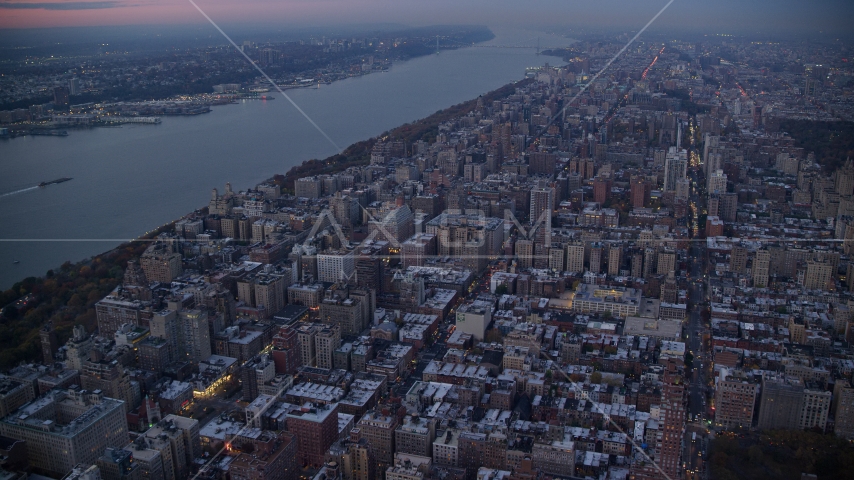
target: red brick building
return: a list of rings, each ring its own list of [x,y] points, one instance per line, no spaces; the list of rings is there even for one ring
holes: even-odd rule
[[[325,453],[338,437],[338,415],[337,404],[325,405],[314,405],[307,403],[298,410],[294,410],[287,415],[287,431],[298,438],[298,446],[297,457],[301,465],[308,465],[319,466],[323,464]]]

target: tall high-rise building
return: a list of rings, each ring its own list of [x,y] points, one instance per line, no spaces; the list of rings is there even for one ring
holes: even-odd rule
[[[690,195],[690,188],[691,182],[686,178],[676,180],[675,197],[678,199],[687,200]]]
[[[396,276],[395,281],[398,282],[400,294],[399,295],[399,301],[401,305],[406,305],[412,307],[418,307],[424,304],[427,291],[425,285],[425,278],[410,270],[404,274]]]
[[[715,153],[715,152],[720,146],[721,136],[716,136],[710,133],[706,133],[704,136],[703,149],[704,173],[708,176],[712,172],[720,168],[722,168],[720,163],[710,162],[710,155]]]
[[[442,433],[437,431],[437,437],[433,445],[433,462],[438,465],[442,465],[455,467],[459,465],[459,430],[448,428]]]
[[[564,271],[566,266],[565,259],[565,249],[558,247],[549,248],[549,268],[558,272]]]
[[[350,295],[350,289],[345,285],[336,285],[326,290],[324,298],[319,307],[319,317],[321,322],[328,325],[336,325],[340,327],[341,335],[346,336],[355,336],[361,333],[369,322],[372,310],[368,302],[362,302],[362,297],[355,295]]]
[[[165,480],[177,480],[179,471],[176,468],[175,456],[184,452],[173,452],[173,444],[167,436],[148,437],[143,435],[134,440],[134,445],[144,449],[142,453],[145,462],[153,466],[151,470],[156,470],[158,465],[157,461],[159,460],[159,465],[162,475]],[[139,450],[135,453],[139,455]],[[176,448],[179,446],[175,443]]]
[[[198,420],[174,415],[169,415],[163,419],[155,422],[144,434],[139,436],[129,447],[133,454],[135,463],[139,464],[143,474],[142,478],[154,480],[173,480],[189,474],[189,466],[202,455]]]
[[[573,272],[584,273],[584,245],[580,243],[571,243],[566,246],[566,272]]]
[[[425,223],[426,234],[436,235],[436,242],[437,254],[441,256],[463,257],[464,261],[471,256],[482,257],[494,257],[501,253],[502,245],[504,238],[503,228],[504,222],[503,218],[487,217],[475,214],[457,214],[445,212]],[[477,262],[467,262],[471,269],[478,270]],[[477,249],[472,252],[473,245]]]
[[[317,248],[312,245],[297,244],[293,247],[291,252],[287,257],[292,261],[294,266],[297,270],[296,278],[298,282],[317,281],[317,261],[316,256],[317,252]]]
[[[465,468],[468,474],[476,473],[481,467],[503,470],[507,469],[507,436],[501,433],[485,434],[487,433],[462,432],[459,439],[459,467]]]
[[[166,342],[169,362],[176,361],[179,357],[179,330],[178,313],[177,306],[173,304],[170,307],[159,312],[155,313],[150,323],[150,336],[164,340]]]
[[[277,374],[292,374],[296,373],[297,368],[302,365],[300,356],[298,336],[296,328],[292,325],[288,325],[280,328],[279,332],[273,337],[273,349],[271,353]]]
[[[430,259],[437,254],[437,246],[436,235],[425,233],[418,233],[403,242],[401,252],[401,260],[404,268],[412,266],[423,266],[426,260]]]
[[[317,255],[317,277],[319,281],[334,283],[342,280],[347,281],[351,279],[354,275],[355,267],[355,257],[353,251],[342,250],[336,251],[327,251]]]
[[[472,476],[482,466],[486,466],[484,461],[487,439],[487,434],[483,433],[462,431],[458,439],[458,466],[465,469],[467,476]]]
[[[826,290],[834,274],[835,268],[832,264],[823,262],[809,261],[807,263],[803,278],[803,285],[805,289],[816,290]]]
[[[708,203],[708,215],[711,216],[720,217],[721,205],[720,195],[715,193],[709,194]]]
[[[753,111],[753,128],[758,129],[763,123],[763,114],[762,116],[763,107],[758,104],[754,104]]]
[[[752,424],[755,404],[759,389],[759,385],[751,381],[749,377],[741,372],[729,372],[717,382],[715,389],[715,423],[721,425],[725,428],[750,428]]]
[[[401,453],[424,456],[425,457],[432,457],[432,447],[435,436],[436,424],[435,419],[429,418],[420,418],[417,416],[407,416],[395,431],[395,451]]]
[[[593,180],[594,197],[594,201],[601,204],[611,197],[611,190],[612,184],[611,180],[607,178],[600,178],[598,177]]]
[[[173,280],[183,274],[182,259],[181,254],[174,251],[171,244],[163,243],[155,243],[146,250],[140,258],[140,264],[148,280],[169,284]]]
[[[834,430],[835,435],[842,438],[850,439],[854,438],[854,389],[848,381],[842,380],[837,380],[833,394]]]
[[[354,225],[358,224],[360,219],[360,205],[356,197],[348,195],[342,195],[339,190],[330,200],[329,204],[334,218],[341,226],[343,230],[348,230],[352,229]]]
[[[554,153],[538,152],[533,152],[528,155],[529,163],[529,172],[535,174],[539,174],[554,175],[557,157]]]
[[[747,248],[736,245],[731,249],[729,269],[732,272],[739,274],[743,274],[745,271],[747,263]]]
[[[733,192],[727,192],[720,195],[720,210],[719,214],[722,220],[726,222],[734,222],[737,218],[737,208],[738,194]]]
[[[79,78],[74,77],[69,80],[69,95],[76,96],[81,94],[82,84]]]
[[[298,442],[297,459],[302,466],[309,465],[318,466],[323,464],[325,453],[338,438],[338,403],[326,405],[322,404],[315,405],[305,404],[301,408],[293,410],[287,414],[287,431],[297,437]]]
[[[414,215],[408,205],[404,205],[387,212],[383,217],[369,222],[369,228],[375,239],[387,241],[396,246],[414,234]]]
[[[197,363],[211,356],[211,348],[209,318],[206,310],[199,310],[195,309],[183,310],[180,301],[173,301],[169,300],[167,308],[154,314],[150,322],[150,336],[164,340],[167,346],[169,361],[187,361],[193,363]]]
[[[358,246],[355,251],[355,283],[357,286],[367,288],[379,293],[383,293],[383,284],[382,280],[385,268],[385,259],[389,254],[387,244],[383,242],[375,242],[371,241],[370,244],[366,242]]]
[[[312,284],[295,284],[287,288],[288,298],[288,303],[292,305],[298,305],[308,307],[310,308],[319,306],[325,290],[322,283],[316,283]]]
[[[618,244],[610,244],[608,251],[608,275],[619,275],[622,264],[622,247]]]
[[[666,156],[665,162],[664,191],[675,191],[677,181],[686,177],[688,160],[686,150],[678,150],[674,147],[671,147]]]
[[[4,417],[35,398],[36,394],[35,390],[30,382],[17,381],[5,376],[0,376],[0,418]]]
[[[644,249],[643,262],[643,276],[646,277],[654,274],[657,270],[658,249],[652,246],[649,246]]]
[[[555,192],[554,188],[548,187],[536,187],[531,190],[529,222],[533,227],[533,239],[536,246],[551,247],[551,242],[552,217],[554,206]]]
[[[710,193],[725,193],[727,190],[727,175],[721,170],[716,170],[708,179],[707,191]]]
[[[298,179],[294,182],[295,194],[296,197],[305,198],[319,198],[322,194],[322,182],[318,177],[314,176],[312,177],[306,177]]]
[[[758,423],[758,428],[763,430],[784,429],[794,429],[798,428],[803,401],[804,386],[799,380],[790,378],[763,378],[761,390]]]
[[[98,362],[88,361],[83,364],[80,378],[82,387],[90,391],[101,391],[104,395],[123,401],[125,408],[129,411],[135,409],[141,401],[141,394],[138,384],[131,381],[123,366],[117,362]]]
[[[758,250],[754,256],[752,268],[753,286],[757,288],[767,288],[769,279],[770,253],[768,250]]]
[[[665,279],[664,283],[661,284],[661,289],[660,300],[663,302],[674,304],[678,303],[679,293],[678,283],[676,281],[674,271],[670,271]]]
[[[136,260],[129,260],[125,272],[123,276],[122,285],[124,288],[137,287],[143,288],[148,287],[149,283],[144,271]]]
[[[631,262],[631,276],[634,278],[639,278],[643,276],[643,272],[644,254],[642,251],[636,251],[630,256]]]
[[[220,196],[216,188],[212,189],[211,199],[209,201],[208,211],[210,215],[219,215],[226,216],[231,215],[234,204],[234,197],[229,184],[227,184],[226,194]],[[233,217],[229,217],[230,222],[227,228],[221,224],[223,236],[229,238],[236,238],[237,236]]]
[[[320,368],[332,369],[334,365],[333,360],[335,350],[339,348],[341,344],[341,328],[337,325],[324,325],[317,332],[315,336],[315,351],[317,367]]]
[[[672,271],[675,271],[676,267],[676,252],[670,249],[666,249],[657,255],[657,264],[656,273],[659,275],[665,275]]]
[[[650,196],[651,190],[650,185],[644,178],[637,178],[631,181],[630,189],[631,205],[635,208],[644,208],[650,201]]]
[[[171,414],[164,417],[157,425],[162,425],[171,430],[173,429],[179,432],[184,443],[186,455],[185,461],[189,463],[202,456],[202,450],[200,436],[200,426],[198,420],[191,418]]]
[[[603,252],[604,248],[602,243],[598,242],[593,242],[590,247],[589,260],[589,271],[595,274],[601,273],[601,268],[603,260]]]
[[[149,336],[137,344],[139,361],[138,364],[139,368],[146,371],[161,373],[171,361],[171,346],[165,339],[154,336]]]
[[[327,478],[346,478],[350,480],[372,480],[376,478],[376,462],[370,442],[365,438],[358,438],[358,429],[352,429],[348,438],[335,443],[328,451],[326,457],[327,461],[326,468],[328,473]]]
[[[127,447],[132,451],[134,461],[139,467],[142,473],[142,478],[148,480],[168,480],[165,474],[163,460],[163,455],[156,449],[149,448],[149,443],[144,436],[139,436],[132,444]]]
[[[655,460],[668,477],[673,479],[680,478],[681,466],[682,443],[685,426],[685,414],[686,410],[685,385],[681,370],[682,359],[673,357],[667,360],[663,377],[661,404],[661,410],[663,414],[663,425],[660,456]]]
[[[105,338],[112,338],[118,329],[125,324],[148,326],[148,322],[151,317],[151,311],[147,308],[138,300],[128,298],[117,289],[107,296],[95,304],[95,311],[98,324],[98,331],[99,335]]]
[[[518,261],[518,266],[521,268],[530,268],[533,266],[534,246],[534,241],[521,239],[515,242],[515,251]]]
[[[160,451],[164,465],[163,465],[166,478],[188,478],[190,469],[196,457],[201,455],[201,449],[198,420],[170,415],[148,429],[144,434],[150,448]]]
[[[272,358],[267,355],[257,355],[240,366],[240,375],[242,387],[242,400],[250,402],[257,398],[263,385],[274,378],[276,373],[275,364]]]
[[[802,430],[818,428],[823,432],[826,428],[827,420],[831,405],[832,393],[821,388],[818,383],[807,383],[803,391],[803,395],[802,404],[798,419],[798,428]]]
[[[317,363],[315,344],[315,338],[320,328],[320,325],[308,323],[309,324],[303,324],[297,327],[297,338],[299,346],[300,358],[301,365],[312,367],[316,367]]]
[[[291,285],[291,279],[279,274],[273,273],[258,274],[253,280],[254,292],[254,299],[253,306],[264,309],[268,316],[274,315],[279,312],[284,308],[286,301],[285,289]]]
[[[206,310],[191,309],[178,312],[179,335],[180,349],[183,354],[182,359],[195,364],[207,359],[211,356],[211,347],[209,321],[209,317]]]
[[[397,418],[389,413],[376,410],[371,410],[364,415],[356,425],[359,438],[366,438],[373,448],[379,471],[383,471],[394,462],[395,444],[395,430],[398,424]]]

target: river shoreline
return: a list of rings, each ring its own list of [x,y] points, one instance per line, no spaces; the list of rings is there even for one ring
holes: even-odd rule
[[[72,131],[68,137],[21,137],[0,142],[0,193],[26,191],[2,197],[0,219],[7,227],[0,255],[0,288],[7,288],[26,277],[39,276],[68,260],[91,258],[149,230],[150,226],[168,223],[198,208],[213,187],[222,188],[227,181],[241,190],[253,186],[272,174],[289,172],[311,159],[325,159],[339,152],[277,94],[276,102],[239,102],[198,117],[165,116],[161,128],[130,124],[112,129],[106,127]],[[287,94],[341,146],[359,143],[405,124],[417,127],[419,120],[522,78],[528,66],[559,63],[550,57],[536,56],[535,50],[464,48],[397,63],[388,73],[347,79],[328,86],[290,90]],[[523,44],[530,32],[500,34],[492,45]],[[71,176],[75,181],[44,189],[25,189],[42,181]]]

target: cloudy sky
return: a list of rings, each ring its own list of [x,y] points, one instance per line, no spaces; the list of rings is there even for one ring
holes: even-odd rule
[[[450,24],[459,23],[498,26],[603,26],[640,28],[669,0],[343,0],[194,0],[214,21],[224,24],[249,24],[287,26],[306,26],[393,22],[409,25]],[[786,33],[851,32],[854,19],[854,0],[676,0],[654,25],[659,28],[676,27],[683,29],[696,28],[699,33],[734,33],[760,31],[782,34]],[[200,23],[206,21],[188,0],[0,0],[0,28],[17,28],[145,24],[177,24]]]

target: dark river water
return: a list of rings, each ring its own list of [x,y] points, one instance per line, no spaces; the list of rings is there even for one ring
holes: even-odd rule
[[[160,125],[126,125],[120,128],[98,128],[71,131],[68,137],[22,137],[0,141],[0,288],[5,288],[30,275],[41,275],[67,260],[78,261],[104,251],[207,204],[211,189],[231,182],[234,189],[246,189],[276,173],[283,173],[308,158],[323,158],[336,152],[334,147],[282,97],[271,101],[247,101],[232,105],[214,107],[212,113],[191,117],[164,117]],[[538,56],[533,48],[500,48],[496,46],[536,45],[538,33],[495,30],[497,37],[487,44],[497,48],[465,48],[398,63],[387,72],[350,79],[312,89],[289,90],[288,94],[341,148],[403,124],[523,78],[527,67],[562,63],[557,57]],[[540,34],[543,46],[569,45],[571,40]],[[37,183],[72,176],[72,181],[40,188]]]

